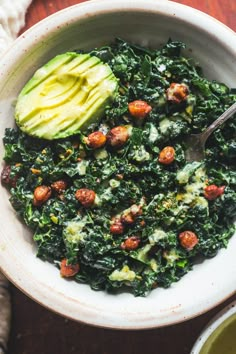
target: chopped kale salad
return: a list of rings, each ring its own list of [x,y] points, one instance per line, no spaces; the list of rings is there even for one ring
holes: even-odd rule
[[[201,68],[185,55],[183,43],[170,40],[158,50],[145,48],[117,39],[114,43],[85,53],[79,51],[58,56],[41,69],[42,78],[38,72],[20,94],[16,107],[17,128],[7,128],[4,136],[5,164],[1,177],[2,183],[10,190],[10,202],[20,217],[33,232],[33,238],[37,246],[37,256],[56,265],[62,277],[89,284],[93,290],[120,291],[130,291],[136,296],[145,296],[153,289],[159,287],[167,288],[192,269],[196,263],[215,256],[221,248],[227,247],[228,241],[235,231],[234,220],[236,209],[236,169],[236,123],[234,117],[212,134],[207,143],[205,160],[198,162],[187,163],[185,159],[184,136],[202,131],[236,101],[236,92],[222,83],[210,81],[203,76]],[[43,82],[43,87],[37,97],[33,95]],[[76,102],[80,102],[80,107],[72,109]],[[63,65],[71,65],[65,69]]]

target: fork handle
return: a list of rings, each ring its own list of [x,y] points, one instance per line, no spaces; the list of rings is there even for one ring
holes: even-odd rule
[[[204,141],[206,141],[210,134],[214,131],[220,126],[224,123],[235,113],[236,113],[236,102],[232,105],[218,118],[206,129],[202,135],[202,136],[204,139]]]

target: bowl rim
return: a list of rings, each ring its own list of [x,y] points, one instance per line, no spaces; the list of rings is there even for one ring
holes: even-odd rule
[[[217,40],[223,42],[225,46],[231,49],[235,47],[235,40],[234,35],[236,38],[236,32],[232,29],[217,19],[202,11],[184,4],[178,3],[172,0],[148,0],[130,0],[127,2],[124,0],[114,0],[111,2],[108,0],[88,0],[77,4],[67,7],[48,16],[36,23],[25,31],[9,45],[3,56],[0,60],[4,62],[8,54],[17,43],[21,44],[23,40],[27,46],[27,42],[32,40],[33,34],[40,30],[50,27],[50,31],[55,31],[58,27],[58,22],[68,21],[72,23],[77,21],[77,16],[73,16],[73,10],[82,12],[77,14],[80,18],[88,16],[92,7],[93,7],[97,14],[101,12],[111,12],[115,10],[119,10],[126,11],[127,9],[145,12],[153,11],[177,17],[183,21],[196,27],[202,29],[202,22],[197,20],[199,16],[204,22],[204,20],[208,23],[206,31],[207,31]],[[221,40],[213,29],[216,26],[221,29]],[[193,11],[197,19],[193,18],[189,22],[189,17],[185,15],[191,14]],[[235,49],[235,55],[236,53],[236,47]]]
[[[17,46],[20,45],[26,48],[30,47],[34,41],[38,30],[41,34],[47,26],[48,31],[56,31],[58,27],[61,23],[74,23],[90,15],[98,14],[106,12],[120,11],[147,11],[162,14],[166,16],[173,16],[197,28],[202,29],[202,24],[206,25],[204,30],[209,36],[213,37],[232,52],[234,47],[235,39],[235,32],[214,18],[200,11],[172,1],[154,0],[128,0],[114,0],[111,4],[110,0],[90,0],[67,8],[47,17],[24,32],[11,46],[3,57],[0,62],[4,67],[8,68],[8,73],[13,65],[12,58],[12,54]],[[183,311],[176,315],[173,319],[162,317],[161,320],[157,317],[146,323],[138,323],[135,317],[131,322],[127,323],[125,319],[118,324],[113,322],[110,317],[101,319],[95,316],[92,308],[88,316],[88,310],[74,313],[68,310],[71,305],[65,303],[63,294],[59,293],[57,295],[58,304],[55,307],[55,294],[48,294],[44,296],[42,291],[37,291],[37,287],[32,288],[32,285],[23,277],[16,275],[14,266],[7,267],[6,256],[0,258],[0,269],[12,283],[28,296],[45,307],[57,313],[77,321],[100,327],[120,329],[144,329],[155,328],[177,323],[193,318],[213,308],[231,296],[236,292],[236,288],[232,287],[230,291],[221,295],[217,294],[211,302],[207,302],[198,307],[198,311],[193,312]],[[2,74],[2,80],[8,76],[7,72]],[[220,38],[216,37],[217,29],[221,34]],[[84,304],[79,304],[81,310]],[[189,14],[194,14],[193,19]],[[236,58],[236,47],[234,51]],[[38,37],[37,41],[41,40]]]
[[[199,354],[203,346],[209,338],[214,331],[224,322],[229,318],[234,315],[236,315],[236,300],[234,300],[217,313],[207,324],[203,329],[195,343],[190,354]]]

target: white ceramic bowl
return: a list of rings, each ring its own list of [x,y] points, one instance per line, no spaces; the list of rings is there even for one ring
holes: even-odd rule
[[[58,53],[77,48],[90,49],[108,42],[117,36],[143,45],[155,47],[167,41],[170,36],[174,40],[183,40],[191,50],[190,54],[200,63],[208,77],[222,81],[231,86],[235,85],[236,51],[236,37],[234,32],[214,19],[196,10],[170,1],[146,0],[97,0],[80,4],[57,13],[38,24],[22,35],[12,46],[2,60],[0,66],[0,136],[4,135],[5,127],[13,126],[13,103],[19,91],[36,69]],[[193,271],[168,289],[156,289],[146,298],[135,298],[131,295],[124,293],[116,296],[90,290],[89,286],[66,281],[59,276],[58,271],[54,266],[35,257],[36,250],[29,231],[17,218],[8,200],[9,195],[5,188],[1,188],[0,221],[0,268],[15,285],[39,303],[67,317],[94,325],[113,328],[132,329],[152,328],[176,323],[196,316],[208,310],[235,293],[236,287],[236,236],[230,240],[228,248],[220,251],[217,257],[195,266]],[[1,144],[1,161],[4,148]]]
[[[236,300],[223,309],[218,313],[216,315],[207,325],[200,335],[195,344],[190,354],[200,354],[201,350],[206,349],[206,352],[211,350],[211,354],[215,353],[213,348],[217,345],[224,343],[224,349],[222,353],[228,354],[227,347],[231,347],[232,343],[225,343],[224,340],[228,338],[227,331],[232,323],[236,324],[235,323],[236,319]],[[234,331],[230,328],[230,334]],[[234,336],[234,341],[236,344],[236,339]],[[207,345],[207,347],[204,348],[204,345]],[[221,350],[218,348],[218,353]],[[236,350],[234,347],[234,352]]]

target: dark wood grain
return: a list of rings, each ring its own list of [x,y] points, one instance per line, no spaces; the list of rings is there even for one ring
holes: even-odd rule
[[[9,354],[117,354],[190,354],[190,351],[196,339],[204,327],[214,315],[236,297],[233,297],[207,313],[189,321],[173,326],[157,329],[142,331],[119,331],[97,328],[72,321],[55,314],[29,299],[17,289],[12,287],[13,320],[9,346]]]
[[[175,2],[179,3],[193,7],[210,15],[222,22],[235,31],[236,31],[236,0],[177,0]],[[26,19],[26,25],[25,29],[30,27],[40,20],[53,13],[60,10],[73,5],[83,2],[84,0],[34,0],[31,5],[28,12]]]
[[[13,317],[11,334],[9,344],[9,354],[16,354],[124,354],[189,354],[193,344],[199,334],[203,328],[212,317],[229,302],[236,298],[235,296],[207,313],[189,321],[173,326],[159,329],[143,331],[117,331],[95,328],[68,320],[47,310],[24,295],[12,285],[12,295]],[[221,21],[234,30],[236,30],[236,0],[180,0],[176,2],[191,6],[209,14]],[[34,0],[31,5],[27,14],[25,30],[47,16],[66,7],[82,2],[77,0]],[[191,292],[189,296],[195,296]]]

